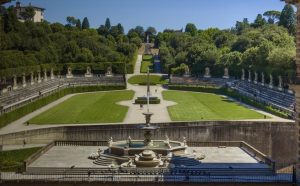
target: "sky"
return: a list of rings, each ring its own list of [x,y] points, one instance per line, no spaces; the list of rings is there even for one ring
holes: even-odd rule
[[[204,29],[212,27],[216,27],[222,29],[230,28],[234,26],[236,21],[240,21],[244,18],[248,18],[252,22],[259,13],[263,14],[266,10],[282,10],[285,4],[279,0],[20,0],[22,5],[28,5],[30,1],[32,5],[42,7],[46,9],[45,14],[45,19],[51,23],[58,22],[65,24],[67,16],[73,16],[82,20],[86,16],[89,20],[91,27],[98,28],[100,24],[104,24],[106,18],[109,17],[113,26],[119,23],[123,25],[126,31],[138,25],[145,27],[151,26],[155,27],[158,31],[162,31],[167,28],[172,29],[180,29],[185,27],[186,23],[193,23],[200,29]]]

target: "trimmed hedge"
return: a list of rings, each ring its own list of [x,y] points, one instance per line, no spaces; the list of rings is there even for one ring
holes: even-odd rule
[[[147,97],[137,97],[139,98],[135,99],[135,104],[147,104]],[[160,104],[160,99],[157,97],[150,97],[149,102],[149,104]]]
[[[38,109],[56,100],[69,94],[87,92],[104,91],[117,90],[121,90],[126,89],[126,85],[122,85],[108,86],[104,85],[106,86],[91,86],[75,87],[71,87],[60,90],[57,92],[50,95],[37,100],[21,107],[8,113],[3,114],[0,118],[0,128],[1,128],[14,121]]]
[[[170,90],[182,90],[187,91],[202,92],[220,94],[225,95],[231,97],[235,99],[251,106],[253,106],[280,117],[288,119],[290,118],[289,113],[284,112],[277,109],[269,105],[266,105],[262,103],[256,101],[246,96],[242,95],[236,91],[232,89],[224,87],[204,86],[197,86],[179,85],[170,85],[168,86]]]

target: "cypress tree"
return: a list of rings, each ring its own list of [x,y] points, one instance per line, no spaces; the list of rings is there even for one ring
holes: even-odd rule
[[[82,29],[89,29],[90,27],[90,25],[87,17],[86,16],[83,20],[82,25]]]
[[[295,34],[296,26],[295,28],[296,22],[296,17],[295,12],[292,6],[293,5],[287,4],[282,11],[280,16],[279,25],[284,27],[287,28],[290,34]]]

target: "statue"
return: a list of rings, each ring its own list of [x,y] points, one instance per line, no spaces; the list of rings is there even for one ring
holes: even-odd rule
[[[130,136],[129,136],[127,140],[128,147],[129,145],[130,147],[130,145],[132,142],[132,140]]]
[[[100,156],[102,152],[102,149],[100,147],[98,150],[98,155]]]
[[[262,86],[266,85],[265,84],[265,77],[263,71],[261,75],[262,76],[261,83]]]
[[[183,137],[183,143],[186,148],[187,146],[187,142],[186,137]]]
[[[113,142],[113,138],[111,136],[110,139],[108,141],[108,147],[111,147]]]
[[[252,82],[251,73],[250,69],[249,72],[248,82]]]
[[[50,73],[50,79],[54,79],[54,73],[53,68],[51,68]]]
[[[13,90],[17,89],[18,88],[17,83],[17,76],[15,74],[13,77]]]
[[[22,75],[22,87],[26,87],[26,76],[24,72]]]
[[[42,72],[38,71],[38,81],[37,79],[38,83],[41,83],[41,73]]]
[[[87,67],[85,75],[85,77],[92,77],[93,76],[91,72],[91,68],[89,67]]]
[[[32,71],[30,74],[30,84],[33,85],[34,83],[34,73]]]
[[[188,66],[186,64],[185,69],[184,77],[190,77],[190,71]]]
[[[254,80],[254,84],[257,84],[258,79],[258,75],[256,71],[254,73],[255,77]]]
[[[66,78],[73,78],[72,70],[71,67],[68,67],[67,72]]]
[[[113,76],[112,69],[112,67],[110,65],[107,69],[106,76]]]
[[[229,73],[229,71],[227,67],[225,68],[224,69],[224,74],[223,78],[225,79],[229,79],[230,78]]]
[[[206,78],[210,78],[211,77],[210,72],[210,71],[209,67],[206,67],[205,69],[205,73],[204,77]]]
[[[279,76],[278,79],[279,79],[278,90],[282,91],[283,90],[282,85],[282,76]]]
[[[242,69],[242,75],[241,80],[244,81],[245,79],[245,71],[246,70]]]
[[[273,77],[271,73],[270,76],[269,88],[273,88]]]
[[[47,80],[47,71],[48,70],[44,69],[44,82],[48,81]]]

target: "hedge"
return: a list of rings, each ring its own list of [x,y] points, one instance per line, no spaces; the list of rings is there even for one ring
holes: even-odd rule
[[[139,98],[135,99],[135,104],[147,104],[147,97],[137,97]],[[160,99],[157,97],[150,97],[149,100],[149,104],[160,104]]]
[[[168,86],[170,90],[182,90],[189,91],[202,92],[220,94],[228,96],[251,106],[258,108],[275,115],[284,118],[290,119],[289,113],[284,112],[277,109],[269,105],[264,104],[256,101],[246,96],[242,95],[236,91],[232,89],[224,87],[210,86],[197,86],[179,85],[170,85]]]
[[[48,96],[42,98],[35,101],[10,112],[6,113],[1,116],[0,117],[0,128],[1,128],[14,121],[38,109],[56,100],[69,94],[87,92],[102,91],[117,90],[121,90],[126,89],[126,85],[116,85],[114,86],[93,86],[75,87],[71,87],[60,90],[59,91]]]

